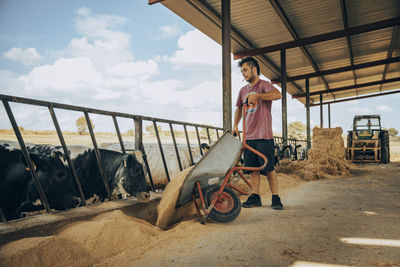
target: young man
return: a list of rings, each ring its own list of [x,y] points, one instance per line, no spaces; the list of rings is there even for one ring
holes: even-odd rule
[[[239,135],[238,126],[242,116],[242,110],[243,104],[248,98],[249,109],[246,118],[246,141],[248,145],[266,155],[268,163],[264,170],[261,170],[261,174],[266,175],[268,179],[269,186],[272,194],[272,201],[271,208],[278,210],[284,209],[278,194],[278,190],[277,175],[274,168],[274,141],[272,131],[272,122],[271,111],[272,101],[280,99],[282,97],[280,92],[270,83],[259,78],[260,70],[258,63],[254,58],[248,57],[241,60],[238,65],[241,69],[241,73],[248,84],[240,90],[236,104],[236,108],[233,128],[232,133]],[[260,171],[254,171],[250,173],[250,179],[252,186],[252,195],[248,198],[246,202],[242,203],[242,207],[248,208],[262,205],[259,193],[260,179]],[[246,149],[244,155],[245,166],[252,167],[258,167],[264,164],[264,160],[250,151]]]

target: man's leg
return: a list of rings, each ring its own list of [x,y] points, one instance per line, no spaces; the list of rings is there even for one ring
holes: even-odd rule
[[[280,210],[283,209],[283,206],[279,197],[278,192],[278,186],[277,175],[274,169],[271,171],[267,172],[267,176],[269,185],[272,195],[272,202],[271,207],[276,210]]]
[[[267,176],[270,189],[272,195],[278,195],[278,186],[277,175],[275,171],[276,170],[272,170],[272,171],[267,172]]]
[[[252,194],[256,194],[259,195],[260,176],[260,172],[258,171],[252,171],[250,174],[250,180],[252,187]]]
[[[255,207],[260,206],[262,205],[260,196],[259,195],[260,176],[260,172],[258,171],[254,171],[250,173],[250,182],[252,186],[252,193],[247,200],[247,201],[242,203],[242,207],[247,208]]]

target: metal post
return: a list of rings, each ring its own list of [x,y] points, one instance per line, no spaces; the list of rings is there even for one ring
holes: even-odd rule
[[[178,149],[176,141],[174,132],[173,128],[172,123],[169,123],[170,131],[173,141],[178,162],[180,170],[181,171],[183,170],[180,158]]]
[[[306,78],[306,85],[305,83],[306,91],[306,115],[307,133],[307,149],[310,149],[311,147],[311,137],[310,120],[310,97],[309,82],[309,78]]]
[[[159,148],[161,155],[164,168],[167,178],[168,182],[170,182],[170,178],[168,169],[165,158],[163,150],[159,133],[157,126],[157,124],[155,120],[153,120],[153,124],[157,139]]]
[[[211,144],[211,140],[210,136],[209,129],[210,128],[206,127],[207,135],[209,143],[210,146]]]
[[[281,53],[281,79],[282,99],[282,130],[283,144],[287,146],[287,94],[287,82],[286,61],[286,50],[282,48]]]
[[[200,153],[203,157],[203,152],[202,151],[200,138],[198,128],[196,125],[195,130],[196,128],[196,132],[199,148]]]
[[[139,150],[143,153],[142,149],[143,143],[143,121],[141,117],[134,119],[135,129],[135,150]]]
[[[331,117],[330,106],[330,102],[328,105],[328,123],[330,129],[331,127]]]
[[[51,211],[50,207],[47,200],[46,196],[40,184],[37,176],[35,171],[35,167],[34,167],[29,155],[28,151],[25,145],[24,141],[17,124],[10,107],[8,101],[2,100],[4,106],[17,138],[25,159],[27,164],[28,164],[29,170],[34,182],[39,194],[41,200],[44,206],[47,213],[50,213]]]
[[[231,13],[230,9],[231,5],[230,0],[222,0],[221,2],[222,32],[222,65],[223,87],[223,127],[224,131],[232,131],[232,122],[231,93],[232,95],[231,88]]]
[[[219,134],[218,129],[214,129],[216,130],[217,139],[219,139]]]
[[[323,128],[323,97],[321,93],[320,96],[320,128]]]
[[[75,181],[80,197],[81,203],[86,206],[86,201],[84,195],[79,179],[77,175],[67,147],[60,127],[56,116],[54,110],[52,106],[48,107],[54,125],[61,144],[63,148],[65,158],[66,158],[70,169]]]
[[[187,143],[188,150],[191,161],[192,166],[194,164],[193,157],[190,145],[190,143],[187,130],[186,124],[184,124],[184,130]]]
[[[114,124],[118,138],[121,148],[122,153],[125,154],[126,154],[125,148],[124,145],[121,134],[119,128],[117,120],[115,115],[112,116]]]
[[[135,119],[134,117],[135,133],[135,150],[140,151],[141,151],[143,160],[148,174],[151,185],[153,191],[155,191],[155,189],[151,173],[150,167],[148,163],[146,152],[143,143],[143,121],[142,117],[136,117]]]
[[[111,201],[111,191],[108,182],[108,180],[105,173],[104,168],[102,161],[101,156],[93,130],[90,118],[89,119],[89,115],[87,111],[84,111],[84,113],[92,141],[94,147],[95,153],[99,168],[103,181],[106,191],[108,197]]]

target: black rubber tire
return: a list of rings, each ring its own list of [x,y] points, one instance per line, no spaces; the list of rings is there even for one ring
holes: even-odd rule
[[[225,223],[232,221],[240,214],[241,208],[241,203],[239,198],[235,192],[230,187],[225,187],[223,191],[223,204],[227,201],[229,202],[229,209],[225,210],[220,209],[217,204],[213,209],[207,217],[216,222]],[[205,200],[206,208],[208,208],[216,194],[215,193],[220,189],[220,185],[215,185],[205,190]],[[224,206],[226,205],[221,205]]]
[[[382,147],[381,150],[381,161],[384,165],[385,164],[389,163],[389,156],[387,147]]]
[[[389,140],[389,135],[388,131],[385,130],[381,132],[381,162],[385,164],[389,163],[390,161],[390,157]]]
[[[347,137],[347,144],[346,155],[346,159],[348,160],[350,159],[348,149],[349,148],[352,146],[352,131],[349,131]]]

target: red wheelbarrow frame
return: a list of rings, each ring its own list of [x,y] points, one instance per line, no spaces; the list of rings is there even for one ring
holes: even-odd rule
[[[243,106],[243,127],[242,146],[239,155],[238,160],[246,148],[247,149],[264,159],[264,163],[261,167],[253,167],[237,166],[229,169],[229,170],[226,174],[221,186],[213,200],[211,202],[208,208],[206,208],[205,201],[200,182],[196,182],[193,188],[192,198],[198,214],[200,218],[202,224],[204,224],[206,219],[213,209],[224,197],[223,191],[226,186],[232,188],[242,194],[247,195],[251,194],[252,188],[250,181],[241,173],[242,170],[249,171],[259,171],[265,168],[268,162],[268,160],[265,155],[253,148],[246,144],[246,138],[245,130],[246,122],[246,117],[248,109],[247,99]],[[229,182],[229,178],[230,178],[233,172],[237,172],[249,188],[249,192],[246,192],[238,188]],[[201,213],[200,208],[196,200],[196,188],[198,192],[201,202],[201,209],[203,212],[203,214]]]

